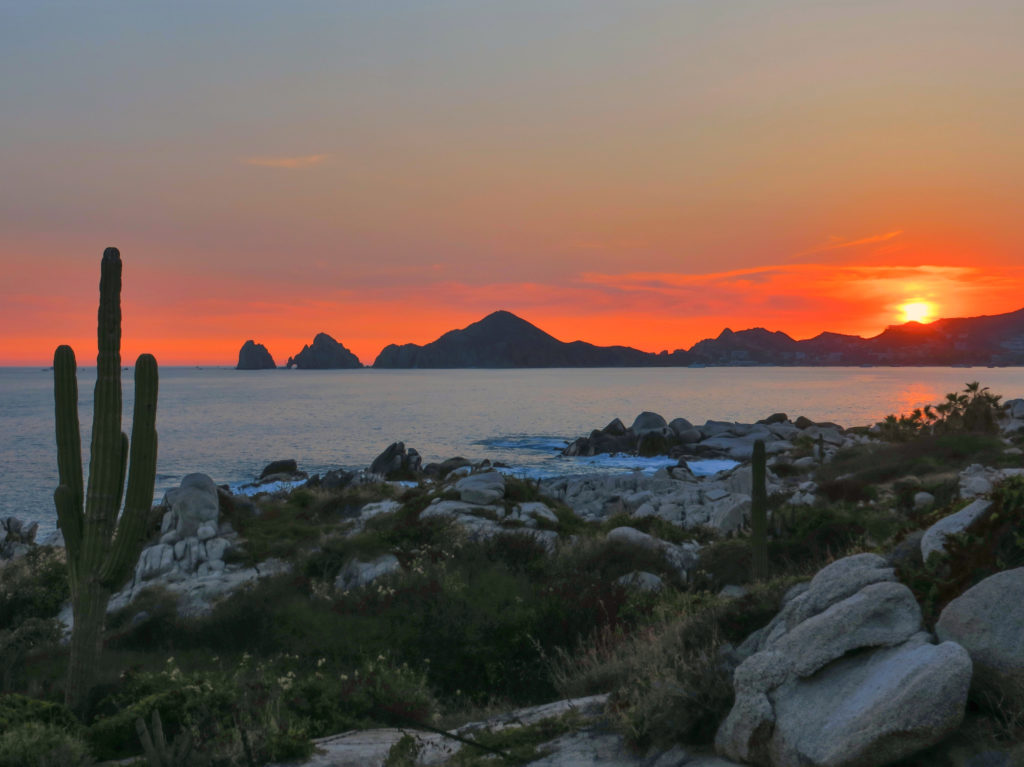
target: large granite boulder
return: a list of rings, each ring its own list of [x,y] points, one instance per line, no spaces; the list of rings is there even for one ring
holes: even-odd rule
[[[506,484],[504,475],[495,471],[488,471],[473,474],[458,480],[454,487],[463,502],[470,504],[488,505],[498,502],[504,497]]]
[[[974,688],[1003,697],[1009,696],[1024,705],[1024,567],[998,573],[983,580],[950,602],[943,610],[936,625],[936,633],[941,640],[957,642],[965,648],[974,663]]]
[[[895,581],[893,570],[883,558],[869,553],[841,559],[821,570],[808,585],[793,588],[785,597],[782,609],[769,625],[749,637],[737,651],[744,658],[734,672],[735,704],[716,735],[716,749],[727,758],[773,767],[880,767],[937,743],[962,722],[971,675],[971,660],[964,649],[952,642],[936,645],[922,628],[921,611],[908,587]]]
[[[199,528],[203,523],[211,522],[216,526],[219,516],[219,499],[216,485],[208,475],[201,473],[193,473],[183,478],[178,488],[167,491],[162,503],[165,510],[161,532],[165,537],[172,531],[176,534],[173,540],[160,539],[165,543],[172,543],[196,535]]]
[[[275,369],[276,365],[270,353],[264,345],[255,343],[253,340],[247,340],[240,349],[236,370],[252,370]]]
[[[325,333],[320,333],[315,336],[312,345],[304,345],[302,351],[287,360],[287,368],[296,367],[300,369],[353,369],[363,367],[358,358],[343,345]]]
[[[666,420],[659,414],[649,411],[644,411],[637,416],[630,428],[633,433],[639,437],[650,432],[660,432],[669,426]]]
[[[384,477],[388,479],[410,479],[419,473],[422,467],[422,458],[416,449],[406,449],[404,442],[395,442],[388,446],[372,463],[370,467],[370,472]]]
[[[943,553],[945,549],[945,541],[947,537],[963,532],[986,513],[992,505],[991,500],[977,499],[957,512],[946,516],[936,522],[925,531],[920,543],[922,557],[925,562],[932,553]]]

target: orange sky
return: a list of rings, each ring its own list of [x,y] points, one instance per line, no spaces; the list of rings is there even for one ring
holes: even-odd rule
[[[1024,157],[1018,142],[1024,120],[1024,56],[1015,32],[1024,27],[1022,4],[994,0],[948,7],[929,2],[861,3],[784,0],[760,4],[516,0],[513,4],[396,1],[382,4],[249,3],[245,16],[199,3],[7,8],[0,14],[0,98],[5,105],[0,144],[0,364],[48,365],[55,345],[72,342],[82,363],[93,358],[99,257],[106,245],[120,246],[125,264],[124,357],[151,350],[163,364],[234,364],[241,342],[253,337],[282,363],[323,330],[370,363],[385,343],[426,342],[502,307],[563,339],[673,350],[730,328],[762,326],[804,339],[823,330],[871,335],[902,319],[901,304],[930,302],[937,316],[991,314],[1024,308]]]

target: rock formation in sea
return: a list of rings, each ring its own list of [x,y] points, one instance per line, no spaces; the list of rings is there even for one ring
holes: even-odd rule
[[[255,343],[253,340],[247,340],[240,349],[239,354],[238,363],[236,367],[237,370],[251,370],[276,369],[276,364],[268,350],[264,345]]]
[[[287,368],[296,367],[300,369],[350,369],[364,367],[358,358],[343,345],[326,333],[320,333],[315,336],[312,345],[304,345],[302,351],[287,360]]]
[[[473,368],[564,367],[598,367],[651,365],[653,355],[628,347],[619,346],[601,347],[580,341],[562,342],[523,319],[507,311],[497,311],[463,329],[447,332],[435,341],[422,346],[414,344],[390,345],[384,348],[374,363],[375,368]]]

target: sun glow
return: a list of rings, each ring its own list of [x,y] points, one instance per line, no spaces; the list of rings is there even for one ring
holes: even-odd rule
[[[898,307],[902,314],[902,321],[907,322],[914,322],[925,323],[931,321],[936,315],[935,305],[930,302],[919,300],[913,300],[903,304]]]

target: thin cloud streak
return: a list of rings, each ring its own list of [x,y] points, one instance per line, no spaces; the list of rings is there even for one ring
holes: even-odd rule
[[[840,238],[831,238],[832,241],[824,245],[818,246],[795,254],[789,259],[796,259],[837,250],[886,242],[895,238],[903,234],[903,230],[895,230],[884,234],[868,236],[854,240],[845,241]]]
[[[331,154],[314,154],[301,156],[257,156],[241,158],[241,163],[254,166],[287,169],[300,169],[312,167],[322,164],[330,158]]]

